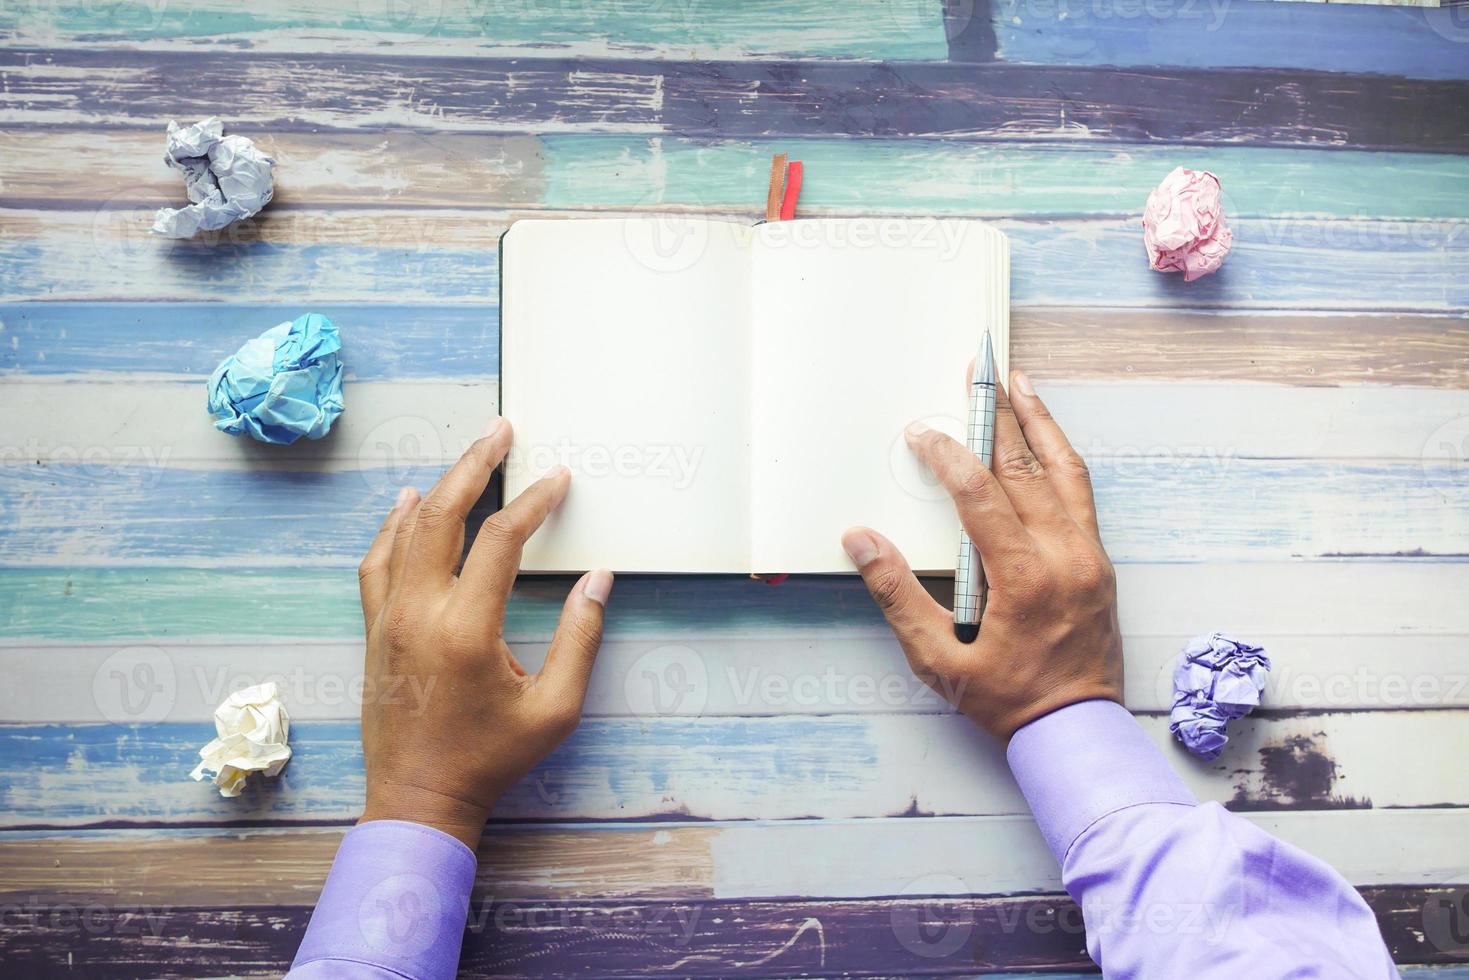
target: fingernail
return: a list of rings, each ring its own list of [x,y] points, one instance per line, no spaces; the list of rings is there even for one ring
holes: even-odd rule
[[[597,569],[587,573],[582,590],[585,596],[600,605],[605,606],[613,584],[613,575],[608,569]]]
[[[568,467],[563,464],[559,464],[546,471],[542,478],[547,480],[556,479],[564,475],[569,475],[570,471]]]
[[[398,493],[394,507],[395,509],[400,508],[407,504],[416,491],[413,487],[404,486]]]
[[[920,420],[913,422],[906,427],[905,434],[908,438],[917,438],[929,431],[930,427]]]
[[[503,425],[504,421],[502,417],[497,415],[488,422],[483,433],[483,437],[488,437],[497,433]]]
[[[843,535],[842,542],[844,549],[854,563],[860,568],[874,560],[879,555],[879,547],[875,540],[866,532],[855,528]]]
[[[1012,374],[1012,382],[1015,388],[1019,390],[1023,395],[1034,397],[1035,393],[1031,382],[1027,375],[1022,372],[1017,371]]]

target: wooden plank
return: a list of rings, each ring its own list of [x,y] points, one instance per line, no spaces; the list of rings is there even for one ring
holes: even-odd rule
[[[588,717],[727,716],[779,716],[840,713],[869,715],[934,713],[947,707],[941,697],[915,676],[886,626],[838,627],[822,632],[769,630],[744,636],[723,636],[672,624],[658,639],[607,639],[602,646],[584,710]],[[294,720],[354,720],[360,716],[364,687],[361,639],[329,643],[194,641],[143,644],[111,642],[87,645],[0,644],[0,675],[25,677],[26,683],[0,690],[0,718],[7,723],[202,722],[230,692],[270,680],[277,684]],[[1236,630],[1232,633],[1264,646],[1275,663],[1263,700],[1267,711],[1469,708],[1469,634],[1305,637]],[[1127,706],[1136,711],[1168,711],[1173,700],[1172,671],[1186,636],[1127,635]],[[539,670],[549,638],[512,641],[513,652],[527,670]]]
[[[0,635],[20,645],[36,640],[72,644],[142,640],[169,645],[183,638],[220,638],[225,643],[357,639],[362,627],[354,569],[268,569],[253,565],[214,570],[173,566],[143,568],[0,569]],[[1457,600],[1469,589],[1469,563],[1347,562],[1124,564],[1117,568],[1121,623],[1125,636],[1182,640],[1205,629],[1222,628],[1247,636],[1308,637],[1314,650],[1323,639],[1452,637],[1469,634],[1469,605]],[[852,577],[795,577],[776,587],[735,576],[625,576],[618,578],[607,621],[607,640],[688,642],[692,636],[706,639],[847,637],[881,635],[882,620],[860,580]],[[517,584],[507,611],[507,636],[528,646],[550,637],[572,579],[560,576],[525,576]],[[927,587],[942,598],[951,583],[929,578]]]
[[[926,0],[849,0],[839,18],[823,0],[755,0],[734,5],[703,0],[673,4],[645,3],[578,8],[560,4],[477,3],[472,0],[444,0],[431,5],[379,6],[348,0],[319,0],[308,8],[278,0],[263,0],[246,8],[220,0],[200,0],[187,6],[135,11],[133,16],[81,6],[29,6],[6,10],[0,18],[0,35],[11,45],[118,47],[147,50],[318,52],[379,54],[390,46],[395,53],[447,57],[492,56],[621,56],[705,60],[753,57],[920,60],[944,60],[948,55],[942,7]]]
[[[351,408],[335,425],[333,438],[286,449],[223,436],[207,425],[180,426],[181,419],[205,422],[200,385],[131,380],[100,382],[88,378],[26,382],[22,388],[11,378],[0,399],[24,407],[28,431],[0,440],[0,465],[81,463],[97,471],[121,465],[247,468],[265,464],[319,471],[427,462],[450,464],[478,437],[498,406],[496,382],[363,382],[348,386]],[[1037,389],[1074,444],[1096,470],[1130,467],[1140,457],[1213,460],[1223,469],[1237,458],[1423,459],[1435,434],[1469,415],[1469,389],[1411,389],[1382,387],[1310,388],[1231,384],[1170,384],[1044,381]],[[1240,418],[1239,402],[1251,404],[1251,415]]]
[[[301,133],[230,127],[255,140],[278,161],[271,214],[290,207],[393,206],[476,208],[691,208],[752,214],[762,197],[770,156],[781,151],[805,162],[813,177],[800,198],[801,215],[923,213],[1007,217],[1134,216],[1152,188],[1180,159],[1175,147],[830,138],[710,140],[589,133],[502,136],[491,134],[315,131]],[[1220,145],[1188,148],[1187,163],[1221,176],[1229,218],[1296,216],[1355,218],[1469,218],[1469,161],[1461,156]],[[12,206],[150,210],[182,201],[182,182],[161,161],[162,136],[156,129],[46,128],[11,131],[0,172],[5,199]],[[72,179],[58,183],[53,176],[55,159],[71,161]]]
[[[1469,321],[1463,315],[1260,313],[1240,314],[1182,310],[1133,310],[1038,307],[1012,311],[1012,362],[1044,380],[1243,381],[1309,386],[1389,384],[1461,390],[1469,386]],[[244,339],[307,308],[299,301],[276,304],[157,302],[100,303],[34,302],[0,304],[0,324],[10,343],[0,342],[0,368],[11,380],[56,375],[205,378]],[[402,306],[386,301],[380,304],[311,304],[338,324],[348,341],[342,355],[350,381],[433,379],[487,382],[499,372],[497,313],[493,306],[429,304]]]
[[[1022,814],[1028,812],[997,745],[962,715],[788,715],[768,718],[653,717],[585,720],[575,734],[501,801],[496,815],[508,820],[778,819],[942,815]],[[183,777],[213,728],[204,724],[6,726],[0,729],[0,825],[11,828],[346,821],[360,812],[363,785],[357,724],[341,722],[305,722],[292,727],[293,760],[281,777],[230,801]],[[1238,810],[1461,806],[1469,803],[1469,772],[1456,763],[1469,748],[1469,712],[1458,710],[1352,712],[1247,718],[1233,724],[1224,755],[1207,765],[1189,759],[1168,733],[1166,715],[1140,719],[1152,739],[1178,760],[1181,775],[1200,799],[1227,802]]]
[[[543,136],[544,205],[551,208],[672,206],[748,210],[762,197],[761,167],[775,151],[803,160],[810,174],[810,186],[803,185],[799,211],[804,216],[827,214],[935,213],[993,217],[1105,215],[1138,216],[1150,190],[1180,159],[1180,149],[1170,146],[1011,142],[973,143],[943,140],[832,138],[702,139],[572,133]],[[1461,157],[1418,153],[1373,153],[1301,148],[1214,145],[1188,147],[1188,165],[1220,175],[1228,218],[1283,216],[1458,218],[1464,215],[1464,161]],[[1385,186],[1380,177],[1385,168],[1404,175],[1404,185]]]
[[[730,137],[793,136],[945,136],[966,139],[1020,139],[1332,146],[1453,153],[1469,149],[1469,123],[1459,111],[1469,86],[1459,80],[1422,80],[1277,70],[1205,73],[1183,69],[1130,70],[989,64],[750,61],[656,61],[629,59],[410,58],[375,55],[333,57],[332,72],[322,72],[316,57],[243,53],[221,60],[214,52],[10,48],[0,54],[0,123],[77,125],[97,121],[154,126],[159,118],[207,115],[229,105],[232,123],[283,130],[413,128],[465,132],[536,133],[580,130]],[[160,82],[189,77],[187,90]]]
[[[1460,45],[1469,36],[1450,8],[1405,10],[1399,7],[1280,2],[1138,4],[1024,3],[1019,0],[999,0],[993,4],[993,26],[1001,59],[1011,62],[1111,66],[1134,68],[1163,65],[1215,68],[1279,67],[1434,78],[1464,78],[1469,68]]]
[[[1247,6],[1202,3],[1106,8],[1077,4],[969,3],[946,12],[923,0],[856,0],[837,19],[817,0],[794,2],[651,4],[600,9],[592,16],[557,5],[507,7],[456,0],[427,9],[371,8],[348,0],[329,0],[306,9],[267,1],[245,10],[221,0],[203,0],[186,8],[143,12],[132,18],[85,7],[37,6],[17,9],[0,18],[0,36],[15,45],[274,52],[380,53],[389,43],[395,53],[444,57],[577,55],[592,57],[611,55],[702,60],[771,57],[895,60],[965,60],[977,49],[1011,62],[1136,67],[1170,65],[1199,68],[1267,67],[1385,74],[1421,78],[1465,78],[1466,67],[1455,42],[1463,34],[1446,11],[1364,6],[1326,9],[1325,4],[1255,3]],[[991,33],[986,45],[968,36]],[[1210,44],[1197,44],[1199,32],[1207,32]],[[1411,0],[1431,8],[1438,0]]]
[[[1390,384],[1463,388],[1469,381],[1469,360],[1462,355],[1469,346],[1469,318],[1401,315],[1260,313],[1250,315],[1204,312],[1050,309],[1012,310],[1012,363],[1040,378],[1190,380],[1249,380],[1299,385]]]
[[[844,976],[996,975],[991,970],[1086,970],[1092,966],[1086,954],[1081,910],[1062,897],[1046,895],[997,898],[902,898],[846,901],[722,901],[477,903],[471,906],[458,973],[462,977],[645,977],[652,973],[692,977]],[[109,908],[92,910],[95,929],[78,929],[76,911],[24,906],[9,915],[0,934],[0,953],[30,975],[94,978],[195,977],[201,968],[279,974],[287,968],[303,935],[310,911],[297,906],[230,910]],[[1363,890],[1393,957],[1402,963],[1454,963],[1458,950],[1436,946],[1423,929],[1424,909],[1462,900],[1462,891],[1449,887],[1412,888],[1392,887]],[[1175,919],[1207,938],[1225,924],[1196,914]]]
[[[480,845],[475,898],[505,901],[632,898],[862,898],[901,894],[920,878],[934,895],[994,895],[1062,890],[1058,866],[1029,815],[996,817],[753,822],[729,824],[601,824],[541,827],[491,824]],[[251,905],[313,905],[345,829],[340,827],[284,830],[94,831],[0,835],[0,905],[34,901],[237,909],[242,877],[249,876]],[[1463,809],[1240,813],[1245,821],[1324,860],[1356,886],[1458,883],[1469,871],[1445,842],[1462,838],[1469,827],[1469,812]]]
[[[430,486],[442,472],[442,465],[406,462],[351,471],[317,472],[271,467],[242,471],[172,466],[91,466],[86,463],[0,466],[0,563],[13,566],[155,565],[182,562],[205,567],[274,566],[356,567],[401,485]],[[1386,556],[1456,560],[1469,554],[1469,484],[1459,476],[1460,463],[1428,457],[1422,461],[1353,461],[1144,456],[1122,457],[1092,474],[1099,516],[1109,554],[1116,563],[1252,561]],[[709,471],[698,462],[716,449],[666,457],[669,478],[693,482]],[[471,517],[470,532],[478,530],[477,515],[492,506],[487,501]],[[697,533],[693,527],[668,533]]]
[[[0,365],[10,382],[20,375],[85,375],[106,378],[125,373],[129,379],[159,377],[207,379],[219,362],[248,339],[281,322],[292,320],[308,310],[329,317],[344,335],[342,358],[349,382],[388,380],[400,383],[425,378],[450,378],[460,382],[490,381],[499,371],[498,309],[492,304],[398,303],[386,298],[380,303],[315,303],[309,296],[293,300],[283,296],[277,303],[176,302],[25,302],[0,305]],[[345,396],[351,400],[354,383]]]
[[[396,209],[271,213],[195,241],[163,241],[147,234],[150,212],[0,211],[0,262],[9,274],[0,283],[0,300],[196,300],[200,297],[256,303],[491,303],[498,294],[497,241],[513,214],[465,216],[458,212]],[[1406,311],[1462,313],[1469,303],[1469,223],[1453,221],[1392,222],[1274,218],[1234,221],[1236,243],[1223,273],[1190,283],[1151,271],[1139,257],[1141,233],[1134,220],[996,221],[1012,245],[1012,308],[1045,306]],[[881,233],[880,216],[845,226],[843,247],[858,248]],[[85,266],[90,274],[82,285],[63,270]],[[935,225],[929,247],[950,248]]]

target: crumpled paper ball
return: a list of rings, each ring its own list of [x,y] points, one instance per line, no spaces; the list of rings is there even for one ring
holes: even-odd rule
[[[246,434],[266,443],[289,445],[303,436],[313,440],[323,438],[344,409],[339,333],[330,320],[319,314],[306,314],[293,321],[280,324],[249,341],[217,367],[208,382],[208,409],[216,418],[214,427],[232,435]]]
[[[168,166],[183,172],[190,206],[181,209],[163,208],[157,212],[152,230],[155,234],[174,239],[190,238],[199,230],[219,230],[236,221],[256,215],[272,198],[274,159],[260,151],[251,140],[240,136],[223,136],[223,122],[217,117],[210,117],[190,126],[181,127],[174,121],[169,122],[165,159]]]
[[[239,796],[250,773],[261,772],[267,777],[277,776],[293,754],[288,745],[289,717],[279,698],[276,684],[268,682],[233,693],[213,712],[217,736],[200,750],[201,763],[190,773],[194,781],[204,780],[210,774],[221,795],[228,798]]]
[[[1271,665],[1263,649],[1216,632],[1189,640],[1173,673],[1174,697],[1171,713],[1170,731],[1194,754],[1207,761],[1217,758],[1227,741],[1225,728],[1228,721],[1245,716],[1258,706]]]
[[[1152,269],[1164,272],[1183,272],[1185,281],[1190,282],[1219,268],[1232,245],[1232,233],[1226,224],[1222,206],[1220,182],[1213,173],[1177,167],[1149,194],[1143,217],[1144,239]]]

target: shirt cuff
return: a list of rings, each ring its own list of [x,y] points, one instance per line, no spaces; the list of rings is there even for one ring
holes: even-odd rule
[[[378,967],[415,980],[452,980],[456,972],[476,869],[476,856],[463,842],[432,828],[410,822],[384,820],[361,823],[345,835],[292,968],[315,961],[342,960]]]
[[[1062,865],[1071,846],[1086,829],[1108,814],[1132,806],[1153,803],[1197,804],[1195,799],[1155,745],[1123,706],[1111,701],[1091,700],[1064,707],[1025,725],[1012,736],[1006,753],[1009,765],[1053,854]]]

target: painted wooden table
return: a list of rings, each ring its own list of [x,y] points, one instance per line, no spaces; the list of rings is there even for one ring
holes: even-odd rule
[[[1469,20],[1463,10],[1187,0],[860,0],[386,3],[374,0],[90,4],[60,0],[0,9],[0,420],[0,952],[7,976],[135,977],[279,974],[292,955],[337,844],[363,797],[355,705],[361,637],[353,568],[399,484],[428,485],[497,407],[497,237],[516,215],[693,210],[755,215],[773,151],[805,161],[804,215],[961,214],[993,218],[1014,240],[1014,351],[1093,465],[1106,543],[1120,570],[1130,705],[1165,746],[1169,660],[1189,635],[1222,627],[1266,645],[1276,663],[1266,709],[1238,726],[1223,758],[1203,765],[1168,747],[1195,792],[1328,859],[1364,891],[1401,963],[1453,965],[1469,958],[1469,668]],[[463,968],[468,976],[889,975],[1087,968],[1078,918],[996,748],[916,686],[857,581],[637,578],[618,583],[585,723],[504,805],[485,841]],[[201,380],[247,336],[311,309],[341,325],[349,374],[346,415],[326,441],[284,450],[233,441],[209,428]],[[277,200],[259,219],[188,243],[149,238],[152,209],[183,197],[161,160],[164,123],[215,114],[280,160]],[[281,779],[231,802],[186,777],[214,704],[233,687],[273,676],[291,705],[296,756]],[[1237,245],[1221,273],[1190,285],[1147,271],[1137,219],[1148,189],[1179,163],[1220,174]],[[522,586],[508,628],[534,668],[567,581]]]

